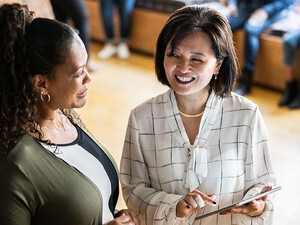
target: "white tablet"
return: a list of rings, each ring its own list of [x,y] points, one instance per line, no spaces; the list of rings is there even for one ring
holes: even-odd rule
[[[246,204],[256,199],[258,199],[267,195],[273,193],[282,189],[282,187],[280,186],[276,187],[271,189],[271,190],[261,193],[258,194],[254,196],[239,201],[229,205],[216,210],[202,215],[195,218],[195,220],[198,220],[215,214],[226,211],[232,208]]]

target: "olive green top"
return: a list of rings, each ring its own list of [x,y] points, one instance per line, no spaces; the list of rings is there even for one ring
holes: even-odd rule
[[[37,141],[29,135],[25,135],[9,153],[8,158],[0,160],[0,225],[63,225],[97,225],[102,224],[102,196],[95,184],[77,170],[66,163],[47,150]],[[110,154],[106,151],[104,147],[100,146],[111,160],[115,164]]]

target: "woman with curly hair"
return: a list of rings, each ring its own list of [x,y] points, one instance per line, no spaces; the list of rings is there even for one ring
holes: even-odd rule
[[[33,12],[29,11],[27,7],[19,4],[5,4],[0,7],[0,80],[0,124],[0,150],[1,154],[0,169],[0,224],[10,225],[49,224],[95,225],[104,224],[139,224],[138,220],[135,214],[128,209],[115,212],[115,207],[118,197],[118,176],[115,163],[107,150],[90,134],[73,109],[82,107],[86,104],[87,84],[92,80],[86,70],[86,65],[88,57],[83,43],[75,31],[69,26],[54,20],[43,18],[33,18]]]

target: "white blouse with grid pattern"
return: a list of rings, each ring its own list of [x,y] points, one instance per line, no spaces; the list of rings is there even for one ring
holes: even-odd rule
[[[271,195],[268,198],[266,208],[263,214],[257,217],[252,217],[239,214],[231,215],[221,215],[217,214],[203,219],[195,221],[195,217],[253,195],[259,193],[264,186],[269,185],[274,186],[276,182],[271,160],[267,134],[263,119],[257,105],[245,98],[234,93],[227,97],[223,98],[216,96],[213,91],[210,95],[200,125],[199,132],[193,145],[190,144],[178,110],[174,91],[171,89],[163,94],[149,100],[132,110],[129,120],[121,162],[120,177],[123,189],[123,196],[128,207],[135,210],[139,215],[142,224],[156,224],[160,225],[171,224],[192,224],[211,225],[218,224],[222,225],[237,224],[271,224],[273,208]],[[211,206],[207,205],[202,209],[186,218],[176,218],[176,205],[180,199],[195,188],[204,193],[217,195],[217,206]]]

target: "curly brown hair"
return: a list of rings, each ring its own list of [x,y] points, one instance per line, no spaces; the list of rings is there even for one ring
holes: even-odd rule
[[[0,87],[0,111],[1,115],[0,120],[0,134],[0,149],[2,154],[5,154],[9,146],[13,144],[22,136],[27,133],[31,128],[34,128],[34,122],[32,119],[35,112],[35,97],[32,91],[33,87],[30,76],[28,76],[28,68],[29,62],[26,56],[26,45],[25,32],[29,25],[33,19],[33,13],[25,6],[22,7],[18,4],[11,4],[13,5],[4,4],[0,10],[0,34],[1,38],[0,43],[0,64],[1,62],[0,71],[1,82]]]
[[[29,132],[38,133],[41,140],[41,135],[38,122],[33,119],[36,112],[36,99],[32,79],[35,74],[40,74],[46,76],[50,79],[53,78],[54,68],[63,63],[69,53],[76,32],[69,26],[60,22],[54,20],[43,18],[33,18],[33,12],[29,10],[27,6],[16,3],[12,4],[3,4],[0,8],[0,80],[0,111],[1,115],[0,120],[0,155],[5,156],[21,137]]]

